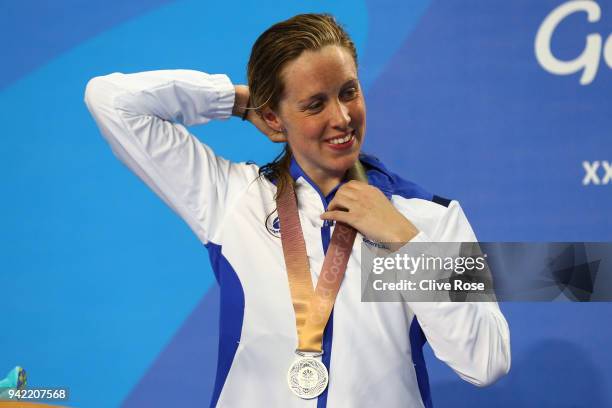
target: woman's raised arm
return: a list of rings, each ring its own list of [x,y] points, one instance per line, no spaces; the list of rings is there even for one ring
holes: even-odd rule
[[[424,333],[435,355],[450,366],[461,378],[477,386],[487,386],[509,372],[511,362],[511,356],[509,327],[496,302],[408,302],[409,307],[413,310]],[[429,237],[421,233],[411,242],[477,242],[476,237],[458,201],[451,201],[438,223],[438,226]]]
[[[219,227],[227,210],[232,204],[233,200],[257,174],[256,166],[232,163],[216,154],[187,130],[184,126],[203,124],[215,119],[227,119],[234,109],[235,87],[226,75],[213,75],[191,70],[162,70],[129,74],[116,73],[91,79],[87,85],[85,93],[85,103],[115,155],[139,177],[182,218],[186,221],[203,243],[213,242],[219,243]]]

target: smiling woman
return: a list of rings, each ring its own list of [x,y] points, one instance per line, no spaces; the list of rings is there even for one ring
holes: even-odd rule
[[[387,243],[393,250],[409,242],[472,241],[476,238],[458,203],[435,196],[390,172],[380,161],[361,152],[366,129],[366,109],[357,74],[357,52],[347,33],[330,15],[306,14],[278,23],[263,33],[254,44],[248,66],[248,85],[233,85],[227,76],[188,70],[167,70],[128,74],[116,73],[90,80],[84,98],[102,133],[117,156],[184,219],[207,248],[222,292],[218,370],[211,406],[242,407],[431,406],[426,369],[420,351],[426,338],[437,355],[464,379],[477,385],[490,384],[510,369],[509,329],[496,303],[366,303],[360,301],[361,244]],[[217,155],[184,127],[226,118],[232,114],[248,120],[272,141],[286,144],[282,156],[260,168],[253,164],[230,162]]]
[[[357,69],[354,60],[345,48],[335,45],[328,45],[316,51],[305,51],[296,59],[287,63],[282,72],[284,87],[284,94],[278,106],[277,113],[269,107],[264,108],[263,118],[269,126],[278,130],[282,129],[296,159],[325,194],[339,183],[346,172],[357,160],[365,133],[365,104],[357,79]]]
[[[265,166],[261,171],[269,176],[280,176],[279,194],[291,180],[288,169],[292,153],[325,194],[339,183],[347,169],[356,162],[365,133],[365,105],[357,77],[357,52],[353,42],[343,28],[331,16],[311,15],[302,15],[274,25],[260,35],[253,47],[247,71],[250,88],[241,88],[239,93],[250,93],[250,95],[239,95],[237,100],[253,102],[250,109],[263,118],[270,129],[275,132],[273,141],[288,142],[282,158],[270,166]]]

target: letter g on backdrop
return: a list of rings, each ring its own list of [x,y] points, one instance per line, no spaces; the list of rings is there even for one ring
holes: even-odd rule
[[[551,50],[551,40],[557,27],[566,18],[572,14],[581,11],[586,12],[588,21],[592,23],[599,21],[601,14],[601,8],[595,0],[575,0],[564,3],[552,11],[543,21],[535,37],[535,55],[540,65],[547,71],[556,75],[569,75],[582,70],[580,85],[589,85],[594,79],[598,70],[602,53],[602,36],[597,33],[589,34],[586,38],[586,45],[581,54],[573,60],[563,61],[554,56]],[[612,34],[607,37],[603,51],[603,58],[608,66],[612,69]]]

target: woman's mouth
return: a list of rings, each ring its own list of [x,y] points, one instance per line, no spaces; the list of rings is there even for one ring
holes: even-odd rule
[[[351,147],[355,140],[355,131],[353,130],[349,134],[331,139],[325,140],[325,143],[331,148],[335,150],[343,150]]]

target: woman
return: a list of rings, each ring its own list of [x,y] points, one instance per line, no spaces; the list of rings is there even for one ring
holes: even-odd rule
[[[378,160],[360,153],[365,135],[365,105],[357,76],[357,56],[353,42],[330,15],[298,15],[269,28],[255,41],[248,66],[248,86],[233,85],[226,76],[183,70],[108,75],[90,80],[84,100],[114,153],[186,221],[207,248],[221,291],[219,360],[212,407],[373,407],[411,407],[432,406],[421,348],[427,338],[437,357],[446,362],[464,379],[479,386],[489,384],[508,371],[510,363],[508,326],[495,303],[361,303],[360,245],[390,242],[398,247],[408,242],[447,241],[475,241],[475,237],[458,203],[436,197],[389,172]],[[281,157],[260,169],[254,164],[232,163],[216,155],[183,127],[229,117],[231,113],[251,122],[274,142],[287,143]],[[339,286],[327,304],[317,295],[328,268],[322,268],[328,247],[343,248],[334,231],[344,228],[358,237],[349,242],[345,268],[336,277]],[[312,325],[316,299],[325,311],[318,329]],[[294,259],[306,260],[307,275],[292,272]],[[302,252],[291,251],[303,243]]]

